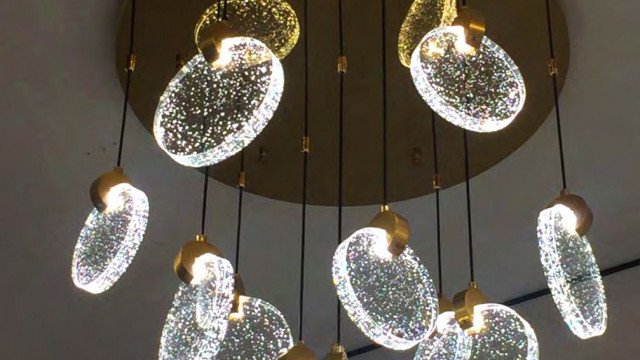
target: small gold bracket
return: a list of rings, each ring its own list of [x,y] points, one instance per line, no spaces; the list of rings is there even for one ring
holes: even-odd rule
[[[300,341],[292,348],[286,353],[278,358],[280,360],[317,360],[317,357],[315,355],[303,341]]]
[[[552,57],[549,61],[549,75],[552,76],[557,76],[558,74],[558,66],[557,68],[556,60],[553,58]]]
[[[436,175],[433,176],[432,183],[434,190],[441,190],[441,185],[440,176],[436,174]]]
[[[395,256],[400,256],[404,251],[409,242],[410,234],[410,228],[407,220],[398,214],[390,210],[389,209],[388,205],[383,205],[382,210],[371,222],[369,226],[385,230],[387,235],[388,251]]]
[[[241,297],[245,296],[246,292],[243,280],[239,274],[234,274],[234,296],[232,304],[232,308],[230,314],[230,319],[238,319],[242,318]]]
[[[338,59],[337,65],[337,69],[339,73],[346,73],[348,68],[348,61],[346,56],[339,56]]]
[[[305,135],[302,139],[302,152],[305,153],[310,153],[310,137],[306,136]]]
[[[135,54],[130,54],[127,61],[127,66],[126,70],[130,72],[131,72],[135,71],[137,63],[137,58]]]
[[[475,306],[487,303],[488,301],[484,294],[479,289],[476,283],[471,282],[467,290],[461,292],[455,295],[453,299],[453,309],[455,313],[455,317],[460,326],[464,330],[469,330],[473,328],[474,324],[473,319]]]
[[[331,349],[330,353],[327,355],[326,360],[348,360],[346,350],[342,345],[338,344],[334,344]]]
[[[181,54],[177,54],[175,58],[175,60],[176,70],[178,71],[184,67],[185,63],[184,59],[182,58]]]
[[[239,174],[238,179],[238,187],[241,188],[246,188],[246,175],[245,171],[241,171]]]

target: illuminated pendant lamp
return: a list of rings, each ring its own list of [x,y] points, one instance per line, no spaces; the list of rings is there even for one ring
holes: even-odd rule
[[[550,290],[557,307],[570,330],[582,340],[602,335],[607,329],[607,309],[606,296],[601,274],[590,244],[586,236],[593,222],[593,214],[584,199],[567,191],[567,184],[558,96],[557,74],[551,18],[550,2],[546,0],[547,22],[549,32],[550,70],[556,107],[556,117],[563,191],[558,198],[539,214],[537,232],[541,260]]]
[[[465,6],[460,11],[453,24],[436,28],[426,34],[413,53],[411,63],[411,71],[414,83],[418,91],[427,104],[443,118],[453,124],[464,129],[476,132],[493,132],[503,129],[513,121],[524,107],[526,96],[526,87],[518,67],[506,52],[484,34],[485,28],[484,18],[479,12]]]
[[[382,0],[383,60],[383,161],[383,205],[382,210],[367,227],[357,231],[338,246],[333,258],[333,279],[342,305],[353,322],[364,334],[377,343],[388,348],[398,350],[406,350],[418,344],[430,334],[434,326],[438,311],[437,295],[428,271],[422,264],[411,248],[407,246],[410,235],[409,224],[404,218],[389,209],[387,198],[387,154],[386,147],[387,139],[386,42],[385,35],[386,5]]]
[[[435,191],[436,207],[436,218],[438,273],[439,314],[436,322],[434,331],[423,341],[420,343],[413,360],[468,360],[470,356],[472,343],[471,339],[460,326],[457,321],[455,315],[452,302],[443,296],[442,257],[442,253],[440,215],[440,193],[441,187],[439,173],[437,135],[435,122],[436,118],[435,112],[432,111],[432,136],[434,163],[434,175],[432,184]]]
[[[267,44],[242,32],[242,26],[233,27],[234,21],[228,21],[227,7],[234,8],[225,1],[224,12],[207,10],[196,26],[195,39],[200,53],[187,63],[170,82],[160,100],[154,117],[154,135],[159,146],[177,162],[185,166],[198,167],[214,165],[236,154],[254,140],[268,124],[280,102],[284,86],[284,74],[280,61]],[[242,20],[242,12],[238,11],[238,20]],[[208,131],[202,131],[205,126]]]
[[[125,176],[121,167],[128,101],[131,78],[136,64],[133,46],[136,0],[132,1],[130,45],[127,70],[127,79],[117,162],[116,168],[112,171],[104,174],[94,181],[90,190],[90,195],[94,208],[87,218],[78,238],[72,258],[71,277],[76,287],[93,294],[98,294],[108,290],[119,280],[133,260],[143,239],[147,224],[149,211],[149,202],[144,192],[131,185],[129,179]]]

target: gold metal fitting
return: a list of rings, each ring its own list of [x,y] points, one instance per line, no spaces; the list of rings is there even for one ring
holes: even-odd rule
[[[475,306],[487,303],[488,301],[484,294],[479,289],[476,283],[471,282],[467,290],[461,292],[455,295],[453,299],[453,308],[455,315],[457,321],[463,330],[468,330],[472,328],[474,324],[473,319]]]
[[[569,191],[563,190],[560,196],[553,200],[551,204],[547,207],[550,208],[556,205],[563,205],[571,209],[577,218],[576,227],[576,231],[580,236],[584,236],[590,229],[593,223],[593,213],[584,199],[578,195],[567,193]]]
[[[441,190],[441,185],[440,176],[438,175],[434,175],[433,178],[432,183],[434,190]]]
[[[439,308],[439,312],[440,314],[454,310],[454,306],[452,301],[447,298],[443,296],[438,297]]]
[[[232,308],[230,314],[230,319],[238,319],[242,318],[242,311],[241,307],[242,305],[241,298],[246,295],[244,283],[240,275],[235,273],[234,278],[234,296],[232,304]]]
[[[310,137],[306,136],[305,135],[302,139],[302,152],[305,153],[310,153]]]
[[[464,30],[466,44],[475,49],[480,48],[486,31],[486,23],[484,17],[480,11],[464,5],[458,12],[458,14],[452,25],[453,26],[461,26]]]
[[[346,56],[339,56],[338,59],[337,65],[337,69],[339,73],[346,73],[348,69],[348,61]]]
[[[238,187],[241,188],[246,188],[247,179],[246,178],[246,173],[245,171],[241,171],[238,176]]]
[[[125,183],[129,183],[129,179],[125,176],[121,167],[116,167],[111,171],[103,174],[96,179],[92,184],[90,188],[90,197],[94,206],[98,211],[103,212],[108,208],[108,195],[110,191],[114,186]]]
[[[550,76],[554,76],[558,75],[558,68],[556,62],[554,58],[551,58],[549,61],[549,74]]]
[[[346,350],[342,345],[338,344],[334,344],[331,349],[330,353],[326,356],[325,360],[348,360]]]
[[[126,71],[132,72],[135,71],[137,63],[137,58],[135,54],[130,54],[128,58]]]
[[[185,62],[181,55],[182,54],[176,54],[175,61],[176,71],[178,71],[184,67],[186,63]]]
[[[317,357],[315,355],[303,341],[299,341],[293,348],[291,348],[288,352],[281,356],[277,359],[284,360],[317,360]]]
[[[190,284],[194,277],[193,270],[193,266],[196,260],[201,256],[207,254],[211,254],[222,257],[222,254],[220,250],[214,246],[207,243],[207,239],[205,235],[200,234],[196,236],[195,240],[189,242],[183,246],[177,255],[174,260],[174,270],[177,276],[186,284]]]
[[[398,214],[390,210],[388,206],[384,205],[381,211],[370,223],[369,226],[382,229],[386,231],[388,244],[388,251],[395,256],[401,255],[405,249],[409,241],[410,235],[410,228],[407,220]]]
[[[224,20],[213,19],[210,14],[205,13],[200,19],[196,25],[195,30],[195,42],[199,51],[208,62],[213,63],[219,59],[221,46],[223,40],[231,37],[236,36],[228,22]]]

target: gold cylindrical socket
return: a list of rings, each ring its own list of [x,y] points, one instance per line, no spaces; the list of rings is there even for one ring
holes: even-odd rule
[[[243,280],[239,274],[234,274],[234,294],[230,316],[231,319],[238,319],[242,318],[242,311],[241,307],[242,305],[241,298],[246,295],[246,292]]]
[[[453,310],[454,310],[456,319],[460,326],[464,330],[468,330],[472,328],[474,324],[473,319],[475,306],[487,303],[488,301],[484,294],[479,289],[476,283],[472,282],[466,290],[455,295],[453,299]]]
[[[440,314],[454,310],[453,302],[447,298],[443,296],[438,297],[439,308],[439,312]]]
[[[586,235],[590,229],[593,223],[593,213],[584,199],[580,196],[563,191],[559,197],[553,200],[549,207],[552,207],[556,205],[563,205],[572,210],[576,217],[576,232],[581,236]]]
[[[111,171],[103,174],[93,182],[90,188],[90,197],[93,204],[98,211],[103,212],[108,208],[108,195],[110,190],[115,186],[124,183],[129,183],[129,179],[125,176],[121,167],[116,167]]]
[[[303,341],[299,341],[293,348],[291,348],[288,352],[278,358],[281,360],[317,360],[317,358],[314,354]]]
[[[334,344],[331,349],[330,353],[327,355],[326,360],[348,360],[346,350],[342,345],[338,344]]]
[[[483,14],[477,10],[467,6],[463,6],[458,12],[458,14],[452,25],[453,26],[461,26],[464,30],[466,44],[475,49],[480,48],[486,31],[486,23]]]
[[[398,256],[402,254],[408,244],[410,236],[410,228],[407,220],[398,214],[390,210],[386,205],[379,214],[370,222],[369,226],[382,229],[386,231],[388,244],[388,249],[391,254]]]
[[[211,254],[222,257],[222,254],[219,249],[214,246],[207,243],[207,239],[205,235],[200,234],[197,235],[195,240],[189,242],[183,246],[177,255],[174,260],[174,270],[177,276],[186,284],[191,284],[194,277],[193,266],[196,260],[201,256],[207,254]]]
[[[217,20],[209,14],[205,13],[198,22],[195,28],[195,42],[199,51],[209,63],[213,63],[219,59],[220,55],[221,44],[224,39],[236,36],[228,22],[224,20]]]

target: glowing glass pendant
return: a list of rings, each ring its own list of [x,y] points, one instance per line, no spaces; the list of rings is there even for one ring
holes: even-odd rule
[[[203,167],[216,164],[234,155],[254,140],[267,125],[279,104],[284,86],[284,76],[282,66],[277,57],[260,41],[245,37],[236,37],[222,40],[220,58],[211,65],[200,54],[196,56],[184,66],[169,84],[161,98],[155,115],[154,126],[154,134],[159,146],[180,164],[192,167]]]
[[[143,239],[147,224],[149,208],[149,203],[145,193],[127,183],[123,183],[112,187],[108,194],[108,208],[103,212],[94,209],[87,218],[79,236],[73,255],[71,272],[73,281],[76,286],[90,293],[99,294],[109,289],[124,273],[132,261]]]
[[[241,296],[238,314],[233,314],[229,322],[228,331],[216,359],[261,360],[274,360],[285,353],[294,346],[293,339],[288,324],[279,310],[267,302],[256,298]]]
[[[415,0],[411,6],[404,20],[400,30],[398,41],[398,52],[401,63],[406,67],[410,67],[412,54],[421,41],[425,34],[438,27],[450,25],[454,20],[457,14],[456,7],[456,0]]]
[[[538,226],[537,231],[542,264],[554,300],[563,318],[573,333],[583,339],[601,335],[605,332],[607,325],[607,310],[606,297],[600,271],[588,240],[585,236],[580,236],[576,231],[577,218],[571,209],[563,205],[558,204],[541,212],[538,219]]]
[[[408,246],[400,256],[394,257],[387,249],[388,245],[386,232],[378,228],[364,228],[355,233],[338,247],[333,258],[333,279],[340,300],[351,319],[363,333],[380,345],[397,350],[406,350],[416,345],[428,336],[434,326],[438,312],[438,302],[436,292],[427,269],[421,264],[418,258]]]
[[[474,307],[474,327],[468,331],[472,339],[472,348],[470,360],[537,360],[539,356],[538,343],[535,332],[528,323],[513,310],[508,307],[498,304],[482,304]]]
[[[455,317],[454,312],[448,311],[438,316],[435,331],[426,339],[420,344],[415,355],[414,360],[468,360],[471,354],[472,340],[459,325]]]
[[[493,132],[503,129],[513,121],[525,105],[526,93],[525,83],[517,66],[507,53],[494,42],[485,36],[479,49],[475,51],[464,42],[464,28],[457,26],[437,28],[428,33],[413,53],[411,64],[411,71],[414,83],[418,91],[427,104],[442,117],[456,126],[475,132]]]
[[[193,265],[194,271],[194,277],[191,283],[198,287],[196,303],[196,319],[199,326],[205,329],[214,329],[221,326],[227,327],[227,319],[231,310],[234,293],[234,272],[231,264],[228,260],[209,253],[198,257]]]

